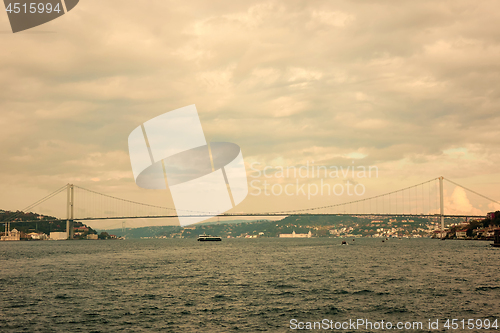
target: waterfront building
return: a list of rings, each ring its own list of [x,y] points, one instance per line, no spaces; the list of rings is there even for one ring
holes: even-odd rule
[[[435,236],[435,238],[445,238],[448,234],[448,233],[445,229],[444,231],[437,229],[439,230],[434,230],[433,232]]]
[[[68,239],[68,235],[67,232],[50,232],[50,240],[64,240]]]
[[[456,233],[456,237],[459,239],[465,239],[467,236],[467,229],[462,229],[464,230],[457,230]]]
[[[312,234],[310,230],[308,233],[304,233],[298,234],[293,231],[292,234],[279,234],[279,237],[282,238],[311,238],[312,236]]]
[[[27,236],[28,239],[37,240],[47,240],[48,238],[49,237],[45,234],[43,233],[39,233],[34,232],[27,234]]]
[[[21,236],[21,232],[14,228],[11,232],[9,229],[10,229],[10,224],[9,222],[9,227],[6,227],[6,231],[4,236],[1,236],[0,240],[3,241],[20,241]]]

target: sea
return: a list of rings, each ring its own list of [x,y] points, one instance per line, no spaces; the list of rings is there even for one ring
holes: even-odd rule
[[[298,331],[331,332],[496,332],[495,321],[500,320],[500,248],[491,247],[490,242],[449,240],[359,238],[355,239],[321,238],[299,239],[260,238],[256,239],[224,239],[220,242],[198,242],[194,239],[146,239],[140,240],[0,242],[0,332],[293,332]],[[340,245],[344,239],[348,245]]]

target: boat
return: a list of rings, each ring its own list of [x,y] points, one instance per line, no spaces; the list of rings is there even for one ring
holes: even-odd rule
[[[495,232],[494,239],[494,243],[490,244],[491,246],[496,247],[500,247],[500,234],[499,232]]]
[[[203,234],[204,235],[199,235],[197,240],[200,241],[220,241],[223,239],[219,236],[214,236]]]

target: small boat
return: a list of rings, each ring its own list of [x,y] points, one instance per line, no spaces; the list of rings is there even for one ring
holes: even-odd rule
[[[497,233],[496,231],[494,238],[494,243],[490,244],[492,247],[500,247],[500,233]]]
[[[346,241],[342,241],[341,245],[348,245]]]
[[[203,234],[204,235],[199,235],[197,240],[200,241],[220,241],[223,239],[219,236],[214,236]]]

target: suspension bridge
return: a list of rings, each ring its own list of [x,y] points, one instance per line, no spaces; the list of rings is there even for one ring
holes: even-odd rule
[[[30,212],[37,207],[60,194],[66,192],[66,219],[61,218],[53,221],[66,221],[66,227],[68,238],[73,238],[73,221],[147,219],[189,217],[277,217],[293,215],[321,215],[378,216],[431,217],[440,219],[442,231],[445,229],[444,220],[448,217],[460,217],[481,218],[485,215],[451,214],[445,214],[444,193],[443,189],[445,181],[492,203],[500,204],[499,202],[443,177],[438,177],[427,181],[394,191],[370,197],[322,206],[290,210],[263,212],[243,212],[218,214],[214,212],[186,211],[177,211],[172,207],[165,207],[138,202],[101,193],[72,184],[68,184],[62,187],[28,206],[21,211],[13,214],[3,221],[4,224],[15,222],[18,216],[23,212]]]

